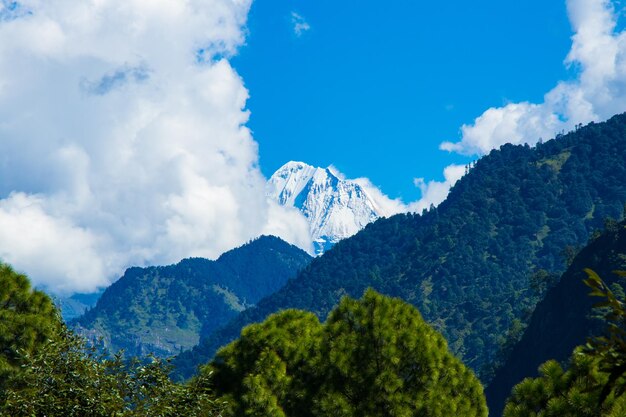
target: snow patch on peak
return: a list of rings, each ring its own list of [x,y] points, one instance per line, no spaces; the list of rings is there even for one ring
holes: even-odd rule
[[[354,180],[345,179],[334,167],[323,168],[315,167],[302,162],[292,161],[284,165],[274,173],[268,182],[268,196],[280,204],[297,208],[303,213],[309,223],[310,233],[318,255],[322,253],[340,240],[355,234],[369,223],[381,217],[393,214],[385,212],[368,193],[364,187]]]

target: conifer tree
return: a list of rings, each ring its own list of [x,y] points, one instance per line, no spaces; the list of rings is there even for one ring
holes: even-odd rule
[[[84,340],[64,328],[59,339],[45,344],[28,357],[18,382],[9,384],[5,393],[6,400],[0,407],[0,415],[14,416],[88,417],[216,417],[222,409],[221,403],[214,400],[212,393],[206,388],[207,384],[199,378],[188,384],[179,384],[172,382],[168,375],[169,369],[163,361],[155,358],[125,362],[119,354],[111,359],[86,346]]]
[[[512,394],[505,407],[504,417],[617,417],[626,416],[626,301],[618,295],[624,291],[614,291],[593,270],[585,269],[588,277],[584,282],[592,289],[590,295],[604,298],[604,301],[593,306],[599,311],[604,311],[608,326],[608,335],[592,338],[586,345],[576,348],[570,360],[568,368],[564,370],[556,361],[548,361],[539,368],[540,374],[539,378],[527,378],[514,387]],[[626,271],[615,271],[619,276],[626,277]]]
[[[481,385],[473,373],[449,352],[445,340],[424,321],[417,310],[399,299],[388,298],[369,289],[360,301],[345,297],[330,315],[326,324],[322,325],[313,314],[290,309],[269,317],[264,323],[252,325],[244,329],[241,338],[220,351],[212,364],[204,368],[202,374],[213,372],[216,391],[223,394],[234,416],[314,417],[337,416],[382,416],[444,416],[485,417],[487,412]]]
[[[487,411],[482,387],[474,374],[449,352],[445,339],[423,320],[417,309],[399,299],[382,296],[371,289],[366,292],[361,300],[355,300],[345,297],[340,304],[330,315],[325,327],[320,362],[324,365],[319,367],[322,384],[315,401],[317,416],[407,416],[487,416]]]
[[[269,317],[265,322],[248,326],[242,331],[241,338],[219,351],[213,363],[201,371],[201,375],[207,375],[213,371],[213,381],[218,391],[225,394],[224,400],[229,406],[229,412],[236,416],[245,415],[273,417],[296,416],[306,417],[311,415],[311,396],[315,383],[313,379],[315,362],[315,356],[319,349],[322,326],[314,314],[295,310],[286,310]]]
[[[31,354],[50,340],[55,338],[62,326],[57,310],[49,297],[40,291],[33,290],[27,277],[14,271],[10,266],[0,263],[0,392],[10,378],[14,378],[19,373],[27,355]]]
[[[68,330],[62,322],[59,314],[50,298],[41,292],[32,290],[28,278],[15,272],[8,266],[0,264],[0,416],[99,417],[211,417],[219,415],[223,407],[208,388],[205,376],[200,376],[187,384],[176,384],[169,379],[169,367],[160,360],[137,361],[130,363],[123,362],[120,355],[110,358],[86,346],[85,341]]]

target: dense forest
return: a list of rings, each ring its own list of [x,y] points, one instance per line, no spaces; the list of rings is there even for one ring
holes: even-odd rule
[[[529,416],[546,417],[550,416],[567,417],[621,417],[626,415],[626,303],[622,286],[608,284],[592,269],[584,269],[587,277],[583,282],[591,289],[590,296],[601,297],[601,302],[595,304],[593,312],[596,318],[603,318],[607,328],[601,335],[592,337],[582,346],[575,348],[568,362],[564,365],[552,359],[539,366],[539,377],[525,379],[515,386],[504,408],[503,417],[525,417]],[[616,275],[626,278],[626,271],[613,271]],[[498,410],[491,410],[493,415],[500,415]]]
[[[250,416],[277,417],[438,416],[486,417],[488,412],[482,386],[472,371],[450,352],[444,337],[424,321],[417,309],[401,300],[381,295],[370,289],[358,300],[344,296],[323,325],[313,313],[297,310],[286,310],[271,316],[262,323],[245,327],[239,338],[220,350],[214,360],[203,367],[198,375],[184,383],[172,382],[167,364],[154,357],[126,360],[120,355],[110,356],[87,347],[84,341],[66,328],[52,302],[45,294],[31,289],[28,279],[4,265],[0,266],[0,414],[15,417],[39,416],[64,417],[175,417],[237,417]],[[515,386],[504,411],[504,417],[548,416],[571,417],[622,417],[626,411],[626,299],[593,271],[588,269],[586,283],[603,302],[594,312],[608,323],[609,331],[575,350],[565,367],[553,359],[541,365],[539,377],[525,379]]]
[[[180,355],[175,362],[180,376],[191,376],[199,365],[211,359],[219,347],[238,337],[241,328],[250,323],[262,321],[271,313],[287,308],[298,308],[313,312],[323,320],[343,295],[358,297],[366,288],[371,287],[384,294],[400,298],[418,307],[424,318],[446,337],[453,352],[478,373],[484,383],[492,379],[494,366],[512,333],[520,334],[543,293],[531,285],[532,278],[542,271],[548,276],[559,276],[578,248],[586,244],[592,232],[603,227],[606,218],[622,218],[626,196],[626,115],[619,115],[603,123],[594,123],[534,147],[505,145],[479,160],[453,188],[446,200],[439,206],[421,214],[404,214],[376,221],[353,237],[340,242],[277,292],[260,301],[255,308],[247,309],[227,325],[202,340],[199,346]]]
[[[314,314],[302,311],[289,310],[270,317],[267,321],[244,329],[241,338],[219,352],[218,357],[187,383],[175,383],[169,378],[167,364],[153,357],[122,361],[121,355],[107,356],[85,346],[85,342],[64,326],[52,302],[45,294],[31,289],[28,279],[6,266],[0,266],[0,397],[0,414],[15,417],[28,416],[99,417],[250,416],[389,416],[440,416],[455,415],[486,417],[487,410],[482,386],[472,372],[450,353],[442,336],[425,323],[416,309],[400,300],[386,297],[369,290],[360,301],[345,297],[323,325]]]
[[[128,356],[141,356],[151,353],[161,357],[166,357],[196,345],[202,335],[207,335],[265,296],[274,292],[310,262],[311,258],[306,252],[273,236],[262,236],[254,241],[225,253],[215,261],[199,258],[186,259],[175,265],[159,267],[131,268],[116,282],[106,289],[94,308],[69,324],[92,341],[101,340],[105,347],[113,353],[122,348]]]
[[[539,365],[551,359],[565,364],[576,346],[585,344],[588,337],[602,334],[606,329],[602,315],[592,309],[593,304],[597,301],[587,295],[591,290],[582,283],[586,276],[584,269],[590,268],[603,277],[615,293],[623,297],[626,282],[615,275],[613,270],[626,270],[626,222],[619,223],[608,221],[606,230],[600,235],[594,236],[590,244],[580,251],[554,288],[548,291],[545,297],[537,306],[523,336],[508,355],[508,360],[498,371],[486,391],[490,409],[495,416],[499,415],[513,386],[524,378],[537,376]]]

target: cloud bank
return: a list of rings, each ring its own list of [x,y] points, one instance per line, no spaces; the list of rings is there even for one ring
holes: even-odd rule
[[[35,283],[57,293],[87,292],[108,284],[129,265],[166,264],[190,256],[213,257],[260,234],[271,232],[303,247],[309,247],[308,228],[303,217],[268,202],[264,196],[265,179],[258,169],[258,148],[245,124],[249,118],[245,106],[249,94],[228,60],[244,41],[244,28],[251,0],[92,0],[79,2],[67,0],[24,0],[19,3],[0,1],[0,259],[29,274]]]
[[[302,247],[310,247],[307,223],[300,214],[268,202],[264,195],[265,181],[258,168],[258,148],[246,126],[248,92],[227,59],[244,43],[244,28],[251,0],[93,0],[78,2],[67,0],[25,0],[18,2],[0,0],[0,258],[32,276],[34,283],[57,293],[87,292],[109,284],[126,266],[171,263],[188,256],[213,257],[262,233],[274,233]],[[616,31],[617,12],[608,0],[568,0],[568,12],[575,33],[565,64],[577,68],[577,79],[559,82],[539,103],[521,102],[488,109],[472,123],[462,126],[460,141],[442,143],[441,149],[468,154],[484,154],[505,143],[534,143],[581,123],[603,120],[626,109],[626,33]],[[387,197],[367,179],[358,179],[389,213],[417,211],[439,204],[464,171],[462,166],[449,166],[444,173],[444,182],[415,180],[423,195],[420,201],[407,204]],[[296,35],[311,28],[300,15],[291,15]]]
[[[525,143],[534,144],[540,139],[548,140],[561,130],[569,131],[578,124],[604,120],[615,114],[626,111],[626,31],[616,32],[618,14],[610,0],[567,0],[568,15],[573,29],[572,46],[565,60],[565,64],[576,69],[578,75],[574,81],[561,81],[550,91],[546,93],[542,103],[511,103],[501,107],[494,107],[487,110],[472,123],[461,127],[461,139],[457,142],[443,142],[440,149],[471,155],[482,155],[506,143],[520,144]]]

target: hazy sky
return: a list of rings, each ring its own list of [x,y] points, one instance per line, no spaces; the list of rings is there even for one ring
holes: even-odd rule
[[[265,198],[264,180],[283,163],[294,159],[321,166],[332,164],[347,177],[357,178],[396,211],[417,210],[442,200],[450,186],[464,173],[463,164],[507,142],[532,144],[581,123],[603,120],[626,109],[626,36],[621,31],[622,5],[605,0],[529,1],[425,2],[389,0],[384,5],[369,1],[237,0],[0,0],[0,259],[29,274],[35,283],[58,293],[87,292],[111,283],[127,266],[171,263],[190,256],[214,257],[261,234],[272,233],[310,250],[306,221],[298,212],[277,206]]]

